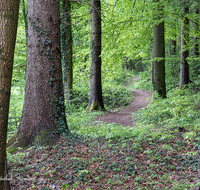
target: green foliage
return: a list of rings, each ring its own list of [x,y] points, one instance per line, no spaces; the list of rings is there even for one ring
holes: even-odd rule
[[[133,117],[136,122],[136,125],[139,127],[149,126],[150,131],[152,131],[152,138],[156,134],[161,137],[166,138],[169,136],[165,135],[165,131],[167,134],[169,131],[173,132],[177,132],[182,130],[193,131],[198,131],[200,126],[200,112],[198,108],[200,103],[200,92],[197,93],[189,88],[179,89],[174,88],[168,92],[168,97],[164,100],[160,98],[154,93],[154,100],[149,104],[147,108],[139,110],[139,111],[133,114]],[[192,135],[189,132],[186,136],[188,137]],[[192,133],[193,137],[195,135]]]

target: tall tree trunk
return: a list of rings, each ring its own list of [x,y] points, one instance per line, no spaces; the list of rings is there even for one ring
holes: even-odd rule
[[[28,24],[27,17],[26,8],[24,0],[21,1],[22,5],[22,10],[23,16],[25,27],[26,40],[26,44],[28,44]]]
[[[4,178],[5,173],[6,153],[7,128],[8,124],[9,105],[10,99],[11,83],[12,77],[13,63],[14,53],[16,38],[18,18],[19,8],[19,0],[0,0],[0,178]],[[0,190],[4,190],[4,181],[0,180]]]
[[[153,44],[153,64],[152,62],[153,70],[152,72],[153,76],[152,80],[153,82],[154,91],[157,91],[159,95],[163,98],[167,97],[166,96],[166,92],[165,77],[165,48],[164,29],[164,21],[163,21],[159,24],[155,24],[153,28],[154,41]],[[159,9],[162,11],[162,10],[160,7]],[[160,19],[159,17],[158,19]]]
[[[16,133],[10,140],[9,145],[16,140],[18,141],[12,146],[19,146],[24,147],[33,144],[39,145],[44,144],[52,144],[58,140],[62,131],[68,129],[67,126],[64,105],[64,97],[62,79],[61,54],[60,45],[60,19],[59,0],[50,1],[46,0],[39,1],[37,0],[28,0],[28,32],[29,36],[27,54],[27,70],[26,74],[25,97],[22,117],[20,122],[19,129]]]
[[[91,0],[91,12],[92,32],[92,57],[91,72],[90,91],[90,96],[89,103],[87,109],[87,110],[91,111],[94,110],[98,110],[100,111],[105,109],[104,107],[102,95],[101,75],[101,28],[101,4],[100,0]]]
[[[62,29],[62,44],[63,52],[62,50],[63,62],[63,66],[64,84],[64,88],[70,90],[72,90],[73,86],[73,73],[72,54],[72,38],[71,21],[71,17],[70,13],[71,9],[71,2],[68,0],[63,0],[63,15],[62,22],[63,20]]]
[[[195,15],[196,19],[195,17],[195,22],[193,24],[195,33],[194,38],[194,45],[193,52],[194,56],[199,57],[199,24],[198,26],[199,22],[198,20],[199,16],[199,5],[196,1],[196,5],[194,11]]]
[[[189,75],[189,65],[187,59],[189,56],[189,51],[187,47],[188,46],[189,36],[189,19],[185,16],[182,24],[181,35],[181,58],[180,75],[180,87],[185,84],[188,84],[190,82]],[[182,11],[185,15],[189,13],[189,7],[186,6],[186,4],[188,0],[183,0]]]

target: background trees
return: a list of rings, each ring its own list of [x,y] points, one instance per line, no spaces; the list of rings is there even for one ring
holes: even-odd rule
[[[6,1],[0,1],[0,8],[1,6],[0,15],[0,177],[4,179],[4,173],[6,157],[6,147],[7,133],[8,119],[9,109],[10,95],[11,85],[13,66],[14,51],[16,39],[17,25],[19,9],[19,1],[17,0],[10,0]],[[0,189],[3,190],[4,188],[4,181],[0,179]]]

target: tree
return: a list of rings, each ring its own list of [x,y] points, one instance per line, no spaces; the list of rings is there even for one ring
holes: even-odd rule
[[[190,82],[189,75],[189,66],[187,58],[189,57],[188,43],[189,39],[189,18],[188,20],[187,15],[189,12],[189,7],[187,5],[188,0],[183,0],[182,3],[182,13],[184,14],[183,23],[182,21],[181,36],[181,58],[180,75],[180,87],[185,84],[188,84]]]
[[[26,39],[26,44],[28,44],[28,26],[27,15],[26,11],[25,2],[24,0],[21,1],[22,5],[22,10],[25,27]]]
[[[154,41],[153,44],[153,54],[152,73],[152,79],[154,90],[155,91],[157,91],[159,95],[163,98],[167,97],[166,96],[165,74],[165,48],[164,29],[164,21],[161,20],[162,18],[159,16],[157,19],[162,21],[160,22],[155,24],[153,28]],[[161,7],[157,7],[159,8],[159,15],[160,13],[161,10],[162,11]],[[157,0],[153,2],[160,2]]]
[[[71,9],[71,2],[68,0],[63,0],[63,5],[62,26],[62,46],[63,50],[62,51],[63,61],[63,65],[64,85],[65,89],[68,88],[66,89],[72,90],[73,84],[73,73],[72,54],[72,38],[71,21],[71,17],[70,13]]]
[[[194,38],[194,46],[193,51],[194,55],[198,57],[199,55],[199,43],[198,45],[199,41],[199,23],[198,25],[199,21],[198,23],[199,13],[199,4],[196,2],[194,10],[195,16],[195,22],[193,24],[195,33]]]
[[[19,1],[17,0],[11,0],[3,1],[5,0],[0,0],[0,8],[1,6],[0,13],[0,57],[0,140],[0,177],[4,179],[4,174],[6,159],[6,148],[7,132],[8,120],[9,106],[10,98],[11,84],[13,67],[14,51],[16,39],[17,25],[18,21],[19,5]],[[0,190],[4,189],[4,184],[3,186],[4,181],[0,180]]]
[[[90,94],[89,103],[87,109],[88,110],[90,111],[95,110],[102,110],[106,109],[104,107],[102,95],[101,75],[101,27],[101,4],[100,0],[91,0],[91,16],[92,36],[92,45],[91,49],[92,53],[91,75],[90,86]]]
[[[35,0],[28,0],[28,32],[29,36],[28,38],[27,61],[26,81],[25,90],[25,97],[22,116],[19,127],[14,136],[11,137],[8,143],[9,145],[15,142],[11,148],[18,146],[24,147],[33,144],[48,144],[56,142],[59,138],[62,131],[68,130],[65,113],[64,104],[64,97],[62,79],[61,54],[60,45],[60,21],[59,0],[50,1],[48,0],[39,1]]]

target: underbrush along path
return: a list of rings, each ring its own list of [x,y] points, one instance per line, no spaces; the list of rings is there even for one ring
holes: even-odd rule
[[[132,121],[132,113],[138,111],[138,110],[147,106],[149,101],[148,102],[147,98],[151,99],[152,93],[148,91],[144,90],[136,89],[129,89],[132,91],[135,98],[129,105],[125,107],[121,110],[117,112],[115,112],[112,110],[105,114],[98,117],[96,121],[101,121],[109,123],[116,123],[120,124],[124,126],[134,126],[134,124]],[[130,80],[131,82],[131,84],[133,84],[135,80],[139,79],[141,77],[135,77]],[[127,85],[126,87],[128,87]]]

